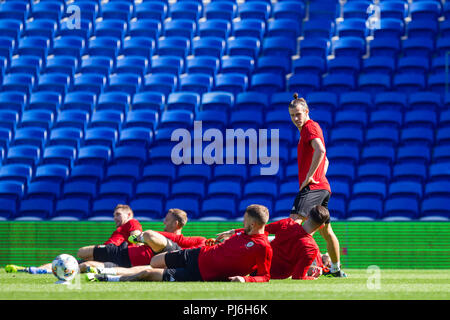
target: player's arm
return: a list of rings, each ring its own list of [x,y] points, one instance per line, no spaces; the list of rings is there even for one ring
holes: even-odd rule
[[[310,167],[306,177],[302,184],[300,188],[300,190],[307,186],[308,184],[313,183],[319,183],[313,179],[313,177],[317,170],[320,164],[326,156],[326,151],[325,147],[320,138],[313,138],[310,142],[312,147],[314,150],[312,159]]]
[[[265,232],[269,234],[275,234],[280,230],[282,222],[279,220],[265,225]]]
[[[239,229],[231,229],[220,233],[216,235],[216,242],[220,242],[228,239],[235,234],[244,230],[243,228]]]
[[[246,283],[247,282],[268,282],[270,279],[270,270],[273,252],[271,247],[269,246],[265,246],[262,253],[258,254],[257,259],[257,265],[256,274],[257,275],[253,276],[252,275],[243,277]]]
[[[329,165],[329,161],[327,157],[325,155],[325,160],[324,171],[324,175],[326,175]]]

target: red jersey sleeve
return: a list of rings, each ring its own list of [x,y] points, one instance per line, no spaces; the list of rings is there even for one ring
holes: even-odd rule
[[[186,237],[182,235],[178,235],[173,233],[165,232],[158,232],[167,238],[178,244],[182,249],[193,248],[201,247],[205,245],[206,239],[205,237],[194,236],[192,237]]]
[[[131,219],[125,224],[119,227],[114,231],[110,237],[104,244],[113,244],[117,246],[120,246],[123,242],[128,241],[128,237],[129,237],[131,232],[134,231],[138,230],[138,231],[142,232],[142,227],[138,220],[134,219]]]
[[[282,220],[277,221],[266,225],[265,228],[266,233],[271,234],[276,234],[281,228],[283,224],[284,219]]]
[[[254,276],[244,276],[245,282],[268,282],[270,279],[270,270],[273,252],[271,247],[272,246],[268,245],[261,248],[264,252],[260,254],[257,255],[256,271],[256,275]]]
[[[294,268],[292,276],[292,279],[307,280],[313,280],[317,278],[311,276],[307,276],[307,273],[309,269],[317,255],[318,249],[314,248],[315,249],[308,250],[304,253],[306,254],[300,256],[300,258]]]
[[[305,126],[305,132],[303,138],[305,138],[307,142],[309,142],[314,139],[316,138],[320,138],[319,139],[323,137],[323,134],[320,127],[319,127],[317,123],[311,121],[309,125]]]
[[[115,231],[114,231],[110,237],[104,244],[105,245],[109,244],[113,244],[117,246],[120,246],[125,240],[125,239],[122,234],[120,234],[117,230]]]
[[[131,219],[129,222],[128,235],[133,231],[135,231],[137,230],[141,232],[143,231],[142,226],[139,221],[135,219]]]

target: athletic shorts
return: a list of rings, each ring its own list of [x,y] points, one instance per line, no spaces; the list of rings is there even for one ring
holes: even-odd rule
[[[161,251],[157,253],[170,252],[175,251],[182,250],[180,246],[176,243],[169,239],[167,239],[167,244],[165,248]]]
[[[183,282],[192,281],[203,281],[199,269],[198,261],[198,257],[200,252],[200,248],[193,249],[188,249],[170,252],[165,254],[165,261],[167,269],[164,270],[163,277],[163,281],[179,281]]]
[[[93,253],[94,261],[105,262],[110,262],[114,263],[120,267],[128,268],[132,267],[128,252],[128,245],[126,241],[119,246],[113,245],[115,244],[99,245],[95,246]]]
[[[291,214],[298,214],[305,217],[313,207],[317,205],[321,205],[328,209],[328,204],[330,197],[330,193],[326,190],[321,189],[315,190],[310,190],[310,186],[306,186],[298,193],[294,201],[293,208],[292,206]],[[331,219],[328,219],[324,224],[329,224]]]

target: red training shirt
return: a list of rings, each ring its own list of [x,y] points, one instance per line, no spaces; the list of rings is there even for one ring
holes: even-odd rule
[[[289,217],[269,224],[265,226],[265,231],[271,234],[275,234],[275,238],[271,242],[273,253],[272,263],[270,271],[271,278],[276,279],[284,279],[292,276],[293,279],[311,280],[315,278],[307,276],[308,269],[320,253],[319,249],[313,237],[304,230],[302,226]]]
[[[212,246],[205,246],[200,249],[198,260],[199,268],[201,276],[204,281],[228,281],[228,277],[237,276],[243,276],[246,282],[266,282],[270,280],[270,268],[272,256],[272,249],[266,235],[262,234],[248,235],[240,231],[223,242]],[[256,266],[256,276],[246,276],[255,270]]]
[[[134,219],[130,219],[128,222],[120,226],[114,231],[110,237],[103,245],[112,244],[119,246],[125,241],[129,242],[128,243],[128,247],[132,246],[136,246],[128,241],[129,236],[132,231],[138,230],[142,233],[142,227],[138,220]]]
[[[207,238],[198,236],[186,237],[181,234],[176,234],[168,232],[157,232],[169,239],[178,244],[181,248],[181,249],[185,249],[196,248],[204,246]]]
[[[308,120],[301,129],[300,135],[300,139],[297,146],[299,187],[305,180],[311,165],[314,151],[310,141],[318,137],[325,147],[325,144],[322,131],[318,123],[312,120]],[[324,171],[326,153],[324,158],[313,176],[314,180],[320,182],[317,184],[309,183],[310,190],[326,190],[331,193],[330,186]]]

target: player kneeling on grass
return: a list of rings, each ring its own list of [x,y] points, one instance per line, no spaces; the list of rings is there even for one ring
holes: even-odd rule
[[[269,224],[265,226],[265,232],[269,234],[275,234],[275,238],[271,242],[271,246],[273,250],[273,255],[270,273],[271,279],[285,279],[291,277],[293,279],[312,280],[316,279],[319,269],[311,270],[309,276],[308,273],[315,259],[319,265],[321,264],[321,257],[319,249],[312,235],[329,219],[329,212],[325,207],[318,205],[312,208],[306,218],[296,214],[291,214],[289,218],[283,219]],[[224,240],[234,233],[239,230],[229,230],[218,235],[217,240]],[[302,226],[303,219],[305,221]]]
[[[204,246],[200,248],[183,250],[159,254],[153,257],[151,263],[151,268],[132,275],[117,276],[99,274],[88,274],[89,280],[94,281],[224,281],[247,282],[267,282],[270,278],[270,267],[272,256],[272,249],[267,237],[264,232],[264,227],[269,218],[269,213],[266,207],[259,205],[250,205],[246,210],[244,216],[244,231],[236,233],[227,240],[212,246]],[[255,275],[249,276],[253,271]]]

